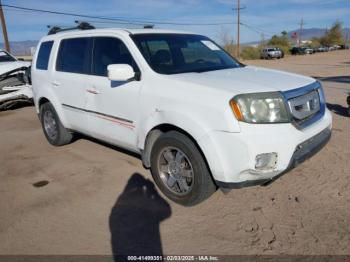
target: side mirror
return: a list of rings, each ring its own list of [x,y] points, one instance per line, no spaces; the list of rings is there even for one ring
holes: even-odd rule
[[[109,80],[114,81],[127,81],[135,77],[135,73],[133,69],[130,65],[126,64],[112,64],[107,66],[108,76]]]

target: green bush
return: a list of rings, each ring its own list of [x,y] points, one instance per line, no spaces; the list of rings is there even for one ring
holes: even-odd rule
[[[258,48],[254,47],[245,47],[241,52],[241,58],[246,59],[244,60],[260,59],[260,52]]]
[[[277,47],[281,49],[285,54],[289,53],[289,51],[291,47],[288,37],[287,32],[285,31],[283,31],[280,36],[275,35],[268,41],[267,45],[271,47]]]

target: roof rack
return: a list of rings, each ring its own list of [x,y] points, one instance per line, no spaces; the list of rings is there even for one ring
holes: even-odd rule
[[[95,29],[95,27],[90,24],[86,22],[82,22],[74,21],[79,24],[76,27],[62,28],[58,26],[48,26],[48,28],[50,28],[48,35],[50,35],[65,31],[76,30],[86,30]]]

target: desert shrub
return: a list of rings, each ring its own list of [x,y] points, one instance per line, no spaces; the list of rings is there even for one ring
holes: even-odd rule
[[[281,49],[286,54],[288,54],[291,47],[288,37],[287,32],[285,31],[283,31],[280,36],[274,35],[268,42],[268,46],[275,47],[277,47]]]
[[[320,42],[322,45],[329,46],[333,45],[340,44],[344,43],[344,40],[342,30],[342,24],[340,21],[336,21],[333,25],[330,30],[326,32],[326,33],[324,36],[320,38]]]
[[[228,44],[223,47],[225,51],[229,53],[231,56],[236,57],[237,55],[237,49],[236,45],[232,44]]]
[[[246,60],[259,59],[260,57],[260,52],[259,48],[255,47],[244,47],[242,51],[241,52],[241,58],[245,59]]]

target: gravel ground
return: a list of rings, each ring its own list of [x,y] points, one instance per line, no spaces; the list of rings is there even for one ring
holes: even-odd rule
[[[70,145],[58,148],[50,146],[46,141],[33,107],[0,113],[0,254],[113,254],[133,253],[198,254],[230,255],[235,254],[350,254],[350,118],[346,116],[346,91],[350,89],[350,52],[346,50],[270,61],[247,61],[246,63],[294,72],[319,78],[324,84],[329,108],[333,111],[334,122],[332,139],[321,152],[267,187],[253,187],[230,191],[227,195],[219,191],[204,203],[191,208],[182,207],[171,202],[155,189],[149,171],[144,170],[138,157],[124,151],[87,138],[80,138]]]

